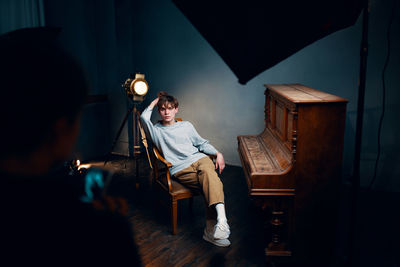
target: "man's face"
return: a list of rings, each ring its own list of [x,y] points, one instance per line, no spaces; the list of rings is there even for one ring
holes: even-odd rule
[[[170,124],[175,122],[175,115],[178,111],[178,108],[174,108],[170,103],[167,103],[163,105],[162,106],[159,110],[159,113],[162,119],[165,124]]]

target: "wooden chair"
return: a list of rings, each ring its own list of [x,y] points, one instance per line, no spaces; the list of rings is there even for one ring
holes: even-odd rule
[[[172,232],[174,236],[177,232],[177,220],[178,200],[185,199],[189,199],[189,206],[192,210],[193,202],[193,197],[197,195],[201,195],[203,193],[199,190],[193,190],[183,185],[177,180],[171,177],[169,170],[172,166],[172,164],[166,160],[154,144],[151,144],[153,154],[156,160],[153,163],[153,175],[154,181],[157,187],[167,194],[169,198],[169,202],[171,210],[171,218]],[[180,117],[175,120],[181,121]],[[215,158],[215,156],[210,156],[211,158]]]

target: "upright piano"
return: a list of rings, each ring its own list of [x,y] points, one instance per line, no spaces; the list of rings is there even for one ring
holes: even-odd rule
[[[250,197],[271,211],[271,227],[272,231],[271,242],[267,245],[266,252],[267,256],[288,256],[304,260],[331,257],[334,249],[337,217],[338,195],[341,173],[341,167],[347,99],[330,94],[298,84],[267,84],[265,92],[265,128],[263,132],[257,135],[248,135],[238,136],[238,150],[248,187]]]

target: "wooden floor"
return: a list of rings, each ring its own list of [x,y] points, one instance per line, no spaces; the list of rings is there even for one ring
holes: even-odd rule
[[[169,210],[155,201],[156,195],[149,184],[149,168],[144,160],[139,161],[139,178],[135,178],[135,160],[123,158],[115,158],[106,165],[115,172],[109,190],[109,194],[122,196],[126,198],[130,205],[130,218],[134,229],[136,242],[143,262],[145,266],[308,266],[301,264],[267,262],[264,250],[270,235],[265,215],[258,210],[250,200],[247,194],[247,189],[242,168],[228,165],[221,176],[225,192],[227,217],[231,228],[231,246],[227,248],[217,247],[203,240],[202,235],[205,224],[204,203],[202,197],[195,197],[193,211],[189,210],[187,200],[178,201],[178,235],[172,235],[171,231]],[[399,195],[376,194],[372,197],[362,198],[359,218],[360,226],[358,235],[359,253],[357,260],[364,266],[385,266],[392,267],[399,266],[398,245],[399,230],[393,231],[400,223],[399,216],[391,219],[391,208],[383,202],[390,201],[397,201],[396,211],[399,204]],[[342,196],[341,211],[338,236],[337,256],[335,261],[323,266],[344,266],[348,249],[349,198]]]
[[[257,217],[258,213],[247,196],[247,186],[243,177],[242,168],[228,165],[220,177],[224,185],[227,217],[231,228],[231,246],[227,248],[218,247],[203,240],[202,236],[205,225],[205,208],[204,201],[201,196],[195,197],[192,210],[190,210],[188,200],[179,200],[178,205],[178,235],[171,235],[170,213],[168,208],[159,204],[156,194],[149,184],[149,169],[145,161],[139,161],[140,170],[139,179],[135,179],[135,161],[131,159],[115,159],[107,163],[107,167],[115,171],[109,190],[109,194],[122,196],[126,198],[130,205],[130,216],[135,232],[135,239],[145,266],[265,266],[264,249],[266,245],[261,221]],[[249,229],[259,229],[254,231]]]

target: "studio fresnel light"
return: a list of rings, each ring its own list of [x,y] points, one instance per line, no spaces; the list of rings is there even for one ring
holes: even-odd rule
[[[132,98],[133,101],[137,102],[141,102],[144,100],[144,96],[147,94],[148,90],[149,87],[144,74],[137,73],[136,72],[134,80],[133,78],[128,78],[123,85],[124,88],[128,96]]]

